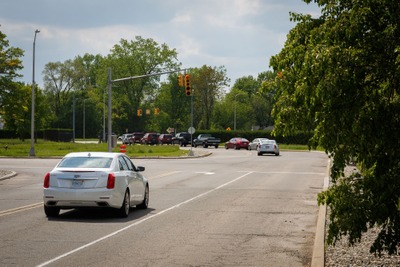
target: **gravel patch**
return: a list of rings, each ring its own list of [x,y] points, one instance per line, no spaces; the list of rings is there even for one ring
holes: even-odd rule
[[[327,246],[325,249],[325,267],[356,267],[360,266],[377,267],[385,267],[400,266],[400,255],[389,255],[386,253],[382,253],[381,257],[375,255],[370,253],[369,250],[379,232],[379,228],[372,228],[362,235],[361,243],[357,243],[352,246],[349,245],[347,236],[343,236],[341,240],[337,241],[335,246]],[[354,166],[350,166],[345,169],[346,174],[356,170]],[[326,235],[329,225],[329,209],[327,210],[326,225]]]
[[[358,243],[351,247],[349,247],[348,242],[348,238],[344,237],[339,241],[338,240],[335,247],[328,246],[325,251],[325,267],[357,267],[355,266],[381,267],[400,266],[400,255],[394,255],[382,254],[381,258],[373,254],[369,253],[369,249],[375,238],[379,232],[379,229],[373,228],[363,235],[360,243]]]

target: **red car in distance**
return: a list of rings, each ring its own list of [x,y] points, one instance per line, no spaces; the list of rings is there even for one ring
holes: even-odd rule
[[[158,138],[159,143],[160,145],[167,144],[172,144],[172,134],[161,134]]]
[[[225,149],[233,148],[234,149],[239,149],[243,148],[247,150],[250,142],[245,138],[237,137],[235,137],[229,140],[229,141],[225,143]]]

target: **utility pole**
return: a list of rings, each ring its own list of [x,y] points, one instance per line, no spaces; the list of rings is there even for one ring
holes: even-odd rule
[[[34,132],[35,128],[35,120],[34,116],[35,112],[35,48],[36,34],[40,32],[37,28],[35,31],[33,45],[33,61],[32,80],[32,87],[31,114],[31,146],[29,155],[33,157],[35,156],[35,150],[34,146],[35,140]]]

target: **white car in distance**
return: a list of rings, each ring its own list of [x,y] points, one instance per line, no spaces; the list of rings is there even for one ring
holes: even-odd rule
[[[258,156],[260,156],[264,154],[274,154],[277,156],[279,156],[279,146],[276,142],[275,140],[261,140],[258,146],[257,147],[257,152]]]

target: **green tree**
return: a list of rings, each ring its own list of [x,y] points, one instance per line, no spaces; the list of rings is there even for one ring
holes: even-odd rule
[[[272,58],[270,62],[277,74],[274,85],[276,101],[273,112],[276,118],[275,131],[281,133],[314,129],[314,135],[310,143],[311,147],[322,146],[333,159],[333,165],[331,169],[332,183],[328,190],[319,194],[319,203],[328,205],[331,211],[328,238],[328,243],[333,244],[344,235],[348,235],[350,244],[360,241],[362,234],[372,227],[377,226],[381,229],[371,247],[371,252],[397,252],[400,239],[400,180],[397,176],[400,172],[400,139],[398,135],[400,124],[400,99],[399,95],[400,65],[400,2],[396,0],[378,0],[362,1],[346,0],[336,1],[314,0],[321,8],[322,12],[320,18],[313,18],[308,15],[292,14],[292,19],[299,23],[290,31],[284,47],[280,53]],[[354,158],[360,171],[349,175],[343,174],[344,167]],[[312,0],[304,0],[308,4]]]
[[[71,60],[67,60],[64,62],[51,62],[46,65],[43,72],[44,78],[44,92],[47,98],[48,104],[52,111],[51,127],[64,128],[72,128],[74,107],[75,107],[75,120],[76,136],[83,136],[85,131],[85,136],[97,137],[102,128],[102,121],[104,106],[103,104],[104,88],[97,88],[96,82],[98,70],[103,59],[100,55],[94,55],[86,54],[83,56],[78,56]],[[85,125],[82,124],[85,120]]]
[[[223,95],[223,89],[228,85],[229,79],[226,75],[226,70],[224,66],[216,67],[212,67],[204,65],[200,68],[190,69],[190,75],[191,85],[194,96],[194,107],[195,111],[194,116],[194,125],[199,129],[210,129],[211,125],[214,106],[216,102],[220,100]]]
[[[235,121],[236,123],[236,130],[249,129],[255,124],[254,113],[251,105],[249,105],[250,99],[248,92],[237,89],[232,89],[228,94],[219,101],[216,104],[213,111],[213,129],[227,129],[228,127],[234,130],[235,128]],[[236,121],[235,118],[235,112],[236,114]]]
[[[49,107],[51,107],[52,113],[52,127],[63,128],[71,128],[71,119],[68,120],[67,116],[72,113],[68,112],[72,109],[71,97],[74,90],[74,81],[73,77],[74,67],[73,60],[67,60],[63,63],[59,62],[50,62],[45,65],[43,72],[44,88],[44,92],[47,96]]]
[[[9,42],[6,38],[8,37],[4,33],[0,31],[0,112],[4,114],[4,103],[3,103],[5,95],[12,93],[11,91],[19,85],[13,84],[13,78],[20,76],[17,72],[23,68],[21,59],[20,59],[23,55],[23,50],[19,48],[10,47]]]
[[[236,91],[245,92],[247,95],[241,95],[238,101],[240,103],[244,101],[244,104],[247,104],[251,109],[247,111],[247,108],[241,109],[247,113],[241,114],[239,112],[239,116],[243,116],[245,124],[237,124],[237,128],[242,129],[249,129],[253,126],[257,126],[263,128],[268,126],[273,125],[273,120],[271,114],[273,103],[273,94],[272,90],[264,93],[262,89],[263,83],[273,80],[275,77],[274,73],[270,71],[260,73],[256,79],[252,76],[243,77],[236,80],[235,84],[233,86],[232,91]]]
[[[6,129],[15,131],[19,139],[24,140],[26,136],[30,134],[31,120],[31,94],[32,86],[14,82],[9,84],[7,92],[3,97],[3,101],[2,106],[4,110],[3,114],[3,118],[5,121],[5,127]],[[51,110],[47,110],[47,106],[42,91],[37,87],[35,87],[35,94],[36,98],[35,119],[36,130],[41,129],[45,126],[48,121],[48,114],[51,114]]]
[[[23,68],[21,59],[20,59],[23,55],[23,50],[19,48],[11,47],[9,46],[9,42],[6,38],[8,37],[4,33],[0,31],[0,67],[1,81],[19,76],[18,71]]]
[[[175,49],[171,49],[165,44],[160,45],[152,39],[147,39],[137,36],[134,40],[130,41],[121,39],[119,44],[115,45],[111,50],[111,52],[105,59],[100,70],[98,82],[101,86],[107,86],[107,76],[108,68],[112,68],[112,80],[122,78],[145,75],[177,69],[179,65],[176,60],[177,54]],[[137,117],[137,110],[141,108],[145,110],[154,106],[155,97],[159,86],[160,76],[151,76],[153,77],[142,78],[118,82],[113,84],[113,97],[112,101],[113,111],[113,128],[117,132],[125,132],[125,128],[131,131],[153,131],[146,126],[151,118],[145,114],[141,117]]]
[[[11,130],[15,131],[18,136],[23,141],[25,137],[29,132],[30,128],[31,117],[30,109],[31,111],[31,98],[29,97],[32,89],[28,86],[26,86],[21,83],[10,83],[8,87],[7,94],[3,95],[3,99],[2,106],[4,110],[3,118],[5,122],[5,129]]]

